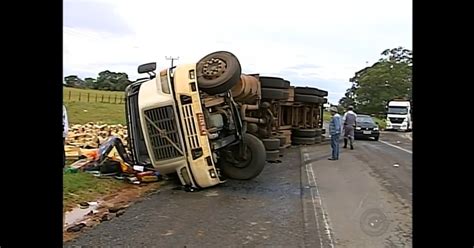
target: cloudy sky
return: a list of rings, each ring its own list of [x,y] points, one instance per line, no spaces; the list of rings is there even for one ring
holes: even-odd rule
[[[384,49],[402,46],[412,50],[412,0],[302,0],[282,1],[242,0],[238,1],[206,0],[179,0],[167,1],[145,0],[64,0],[64,14],[63,29],[64,75],[77,75],[82,78],[89,77],[96,77],[99,72],[106,70],[127,73],[132,80],[138,78],[137,66],[144,63],[155,61],[161,69],[171,65],[166,56],[180,57],[175,64],[196,62],[206,54],[219,50],[226,50],[235,54],[240,60],[244,73],[258,73],[262,75],[279,76],[289,80],[294,86],[313,86],[329,91],[329,102],[336,104],[350,86],[349,79],[357,71],[377,61]]]

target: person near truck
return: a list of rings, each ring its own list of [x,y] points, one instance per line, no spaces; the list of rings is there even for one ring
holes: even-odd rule
[[[63,120],[63,148],[66,144],[66,140],[68,133],[69,128],[68,125],[69,125],[68,121],[68,117],[66,108],[63,104],[62,122]],[[66,158],[66,154],[64,149],[63,154],[63,167],[65,166]]]
[[[339,158],[339,142],[341,130],[341,117],[338,113],[338,109],[334,106],[333,106],[331,107],[330,108],[330,112],[332,116],[329,125],[329,133],[331,137],[331,140],[332,156],[327,159],[331,160],[338,160]]]
[[[347,148],[347,144],[349,140],[350,145],[350,149],[353,150],[354,149],[353,145],[354,137],[354,130],[356,126],[356,121],[357,115],[353,110],[353,106],[348,106],[348,110],[344,114],[342,119],[344,124],[343,123],[344,135],[344,144],[343,148]]]

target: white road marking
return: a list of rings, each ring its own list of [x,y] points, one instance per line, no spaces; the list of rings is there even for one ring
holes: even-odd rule
[[[330,247],[334,248],[334,244],[331,233],[330,229],[329,220],[328,222],[329,217],[326,212],[323,206],[321,198],[316,181],[312,167],[312,163],[308,163],[307,165],[306,163],[306,170],[308,177],[308,182],[310,178],[308,174],[311,174],[312,182],[314,184],[314,187],[311,187],[310,191],[312,196],[313,205],[315,213],[316,221],[317,219],[318,221],[317,216],[316,208],[314,200],[315,199],[313,189],[315,189],[318,196],[319,204],[322,210],[323,215],[322,213],[326,233],[330,242]],[[319,226],[318,228],[318,233],[319,231]],[[311,183],[310,186],[313,186]],[[321,246],[322,248],[322,244],[321,242]]]
[[[323,247],[321,234],[320,229],[319,221],[317,215],[316,205],[315,202],[315,198],[313,190],[313,188],[310,188],[312,204],[313,204],[313,209],[316,222],[317,226],[318,235],[320,242],[320,247]],[[311,187],[311,182],[309,182],[311,178],[309,174],[308,164],[309,165],[311,165],[311,163],[307,164],[306,165],[306,172],[308,180],[308,181]],[[307,153],[303,154],[306,155],[307,155]]]
[[[303,155],[304,159],[304,162],[308,161],[310,158],[308,153],[304,153]]]
[[[403,148],[389,143],[381,140],[378,141],[380,142],[393,147],[406,152],[412,154],[412,151],[408,150]]]

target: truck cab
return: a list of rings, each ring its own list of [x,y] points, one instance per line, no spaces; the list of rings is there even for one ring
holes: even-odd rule
[[[411,115],[412,109],[411,102],[407,100],[393,100],[388,102],[387,109],[386,130],[393,130],[410,131],[412,128],[412,120]]]
[[[177,174],[182,184],[194,188],[204,188],[224,183],[226,178],[246,180],[258,176],[263,169],[265,162],[265,148],[262,142],[254,136],[245,132],[245,121],[241,119],[239,106],[232,97],[230,90],[240,79],[241,73],[240,63],[234,55],[228,52],[222,51],[209,54],[196,63],[181,65],[156,71],[156,63],[144,64],[138,67],[138,73],[148,73],[148,77],[136,81],[126,88],[126,113],[129,138],[129,149],[134,163],[152,166],[162,174]]]

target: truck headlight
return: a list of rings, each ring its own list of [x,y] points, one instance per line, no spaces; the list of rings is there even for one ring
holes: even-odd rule
[[[214,169],[210,169],[209,172],[211,178],[217,178],[217,175]]]
[[[361,130],[361,127],[356,127],[356,130]]]
[[[379,130],[379,129],[380,128],[376,127],[372,130],[376,131]]]

